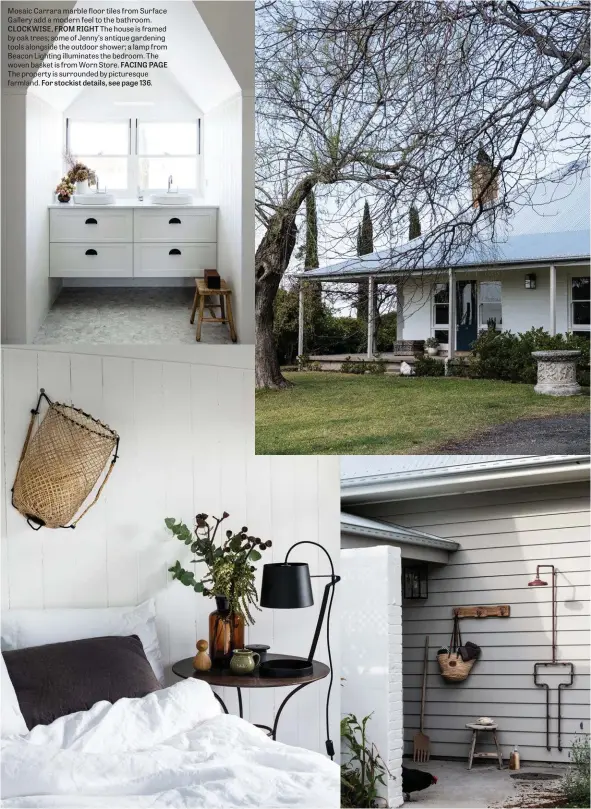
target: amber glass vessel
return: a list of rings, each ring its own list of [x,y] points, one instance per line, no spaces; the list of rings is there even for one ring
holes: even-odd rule
[[[211,661],[213,666],[221,667],[228,666],[234,649],[244,649],[244,619],[242,615],[230,611],[228,598],[215,596],[217,609],[209,615],[209,648]]]

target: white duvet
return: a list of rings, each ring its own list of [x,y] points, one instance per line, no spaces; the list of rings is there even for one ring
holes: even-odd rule
[[[112,809],[131,807],[274,807],[307,807],[321,809],[340,806],[339,767],[323,755],[270,740],[262,731],[240,718],[223,714],[208,684],[190,679],[139,699],[122,699],[115,703],[99,702],[89,710],[63,717],[46,726],[38,726],[24,736],[2,739],[2,807],[108,807]]]

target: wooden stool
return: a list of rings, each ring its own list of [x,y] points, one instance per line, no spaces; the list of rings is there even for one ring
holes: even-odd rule
[[[199,311],[197,320],[196,341],[201,341],[202,322],[228,323],[232,342],[236,342],[237,338],[234,323],[231,299],[232,292],[224,280],[220,280],[220,289],[210,289],[203,278],[195,278],[195,293],[190,321],[193,325],[198,305]],[[204,317],[204,311],[206,304],[211,317]],[[219,296],[219,303],[215,303],[210,300],[215,296]],[[214,309],[220,308],[220,317],[215,316]]]
[[[503,769],[503,764],[502,755],[497,738],[496,732],[498,725],[494,724],[487,725],[476,723],[469,723],[464,726],[472,731],[472,739],[468,764],[468,770],[472,769],[473,758],[493,758],[498,759],[499,769]],[[477,740],[478,731],[491,731],[496,749],[496,752],[474,752]]]

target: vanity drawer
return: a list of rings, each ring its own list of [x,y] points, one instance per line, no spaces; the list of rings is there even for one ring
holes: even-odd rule
[[[217,241],[217,209],[204,209],[182,208],[162,209],[134,209],[134,242],[202,242],[211,243]]]
[[[62,244],[54,243],[50,244],[50,277],[133,277],[133,244],[107,244],[98,242],[92,243],[87,243],[81,244]]]
[[[217,265],[217,244],[191,244],[179,243],[175,245],[170,243],[165,245],[151,244],[136,244],[134,248],[134,277],[161,277],[165,276],[182,277],[194,277],[203,276],[203,269],[215,269]]]
[[[101,209],[97,206],[98,210],[90,209],[78,209],[71,207],[60,209],[50,209],[50,242],[72,243],[91,242],[133,242],[133,211],[129,209],[118,210],[112,209]]]

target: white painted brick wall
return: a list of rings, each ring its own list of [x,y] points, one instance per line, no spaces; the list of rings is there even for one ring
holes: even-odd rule
[[[367,714],[374,714],[368,725],[369,740],[375,744],[390,773],[383,795],[391,808],[403,806],[401,775],[403,739],[401,581],[400,549],[387,546],[367,547],[341,550],[342,580],[340,593],[342,600],[342,675],[344,679],[341,702],[343,714],[354,713],[360,721]]]

